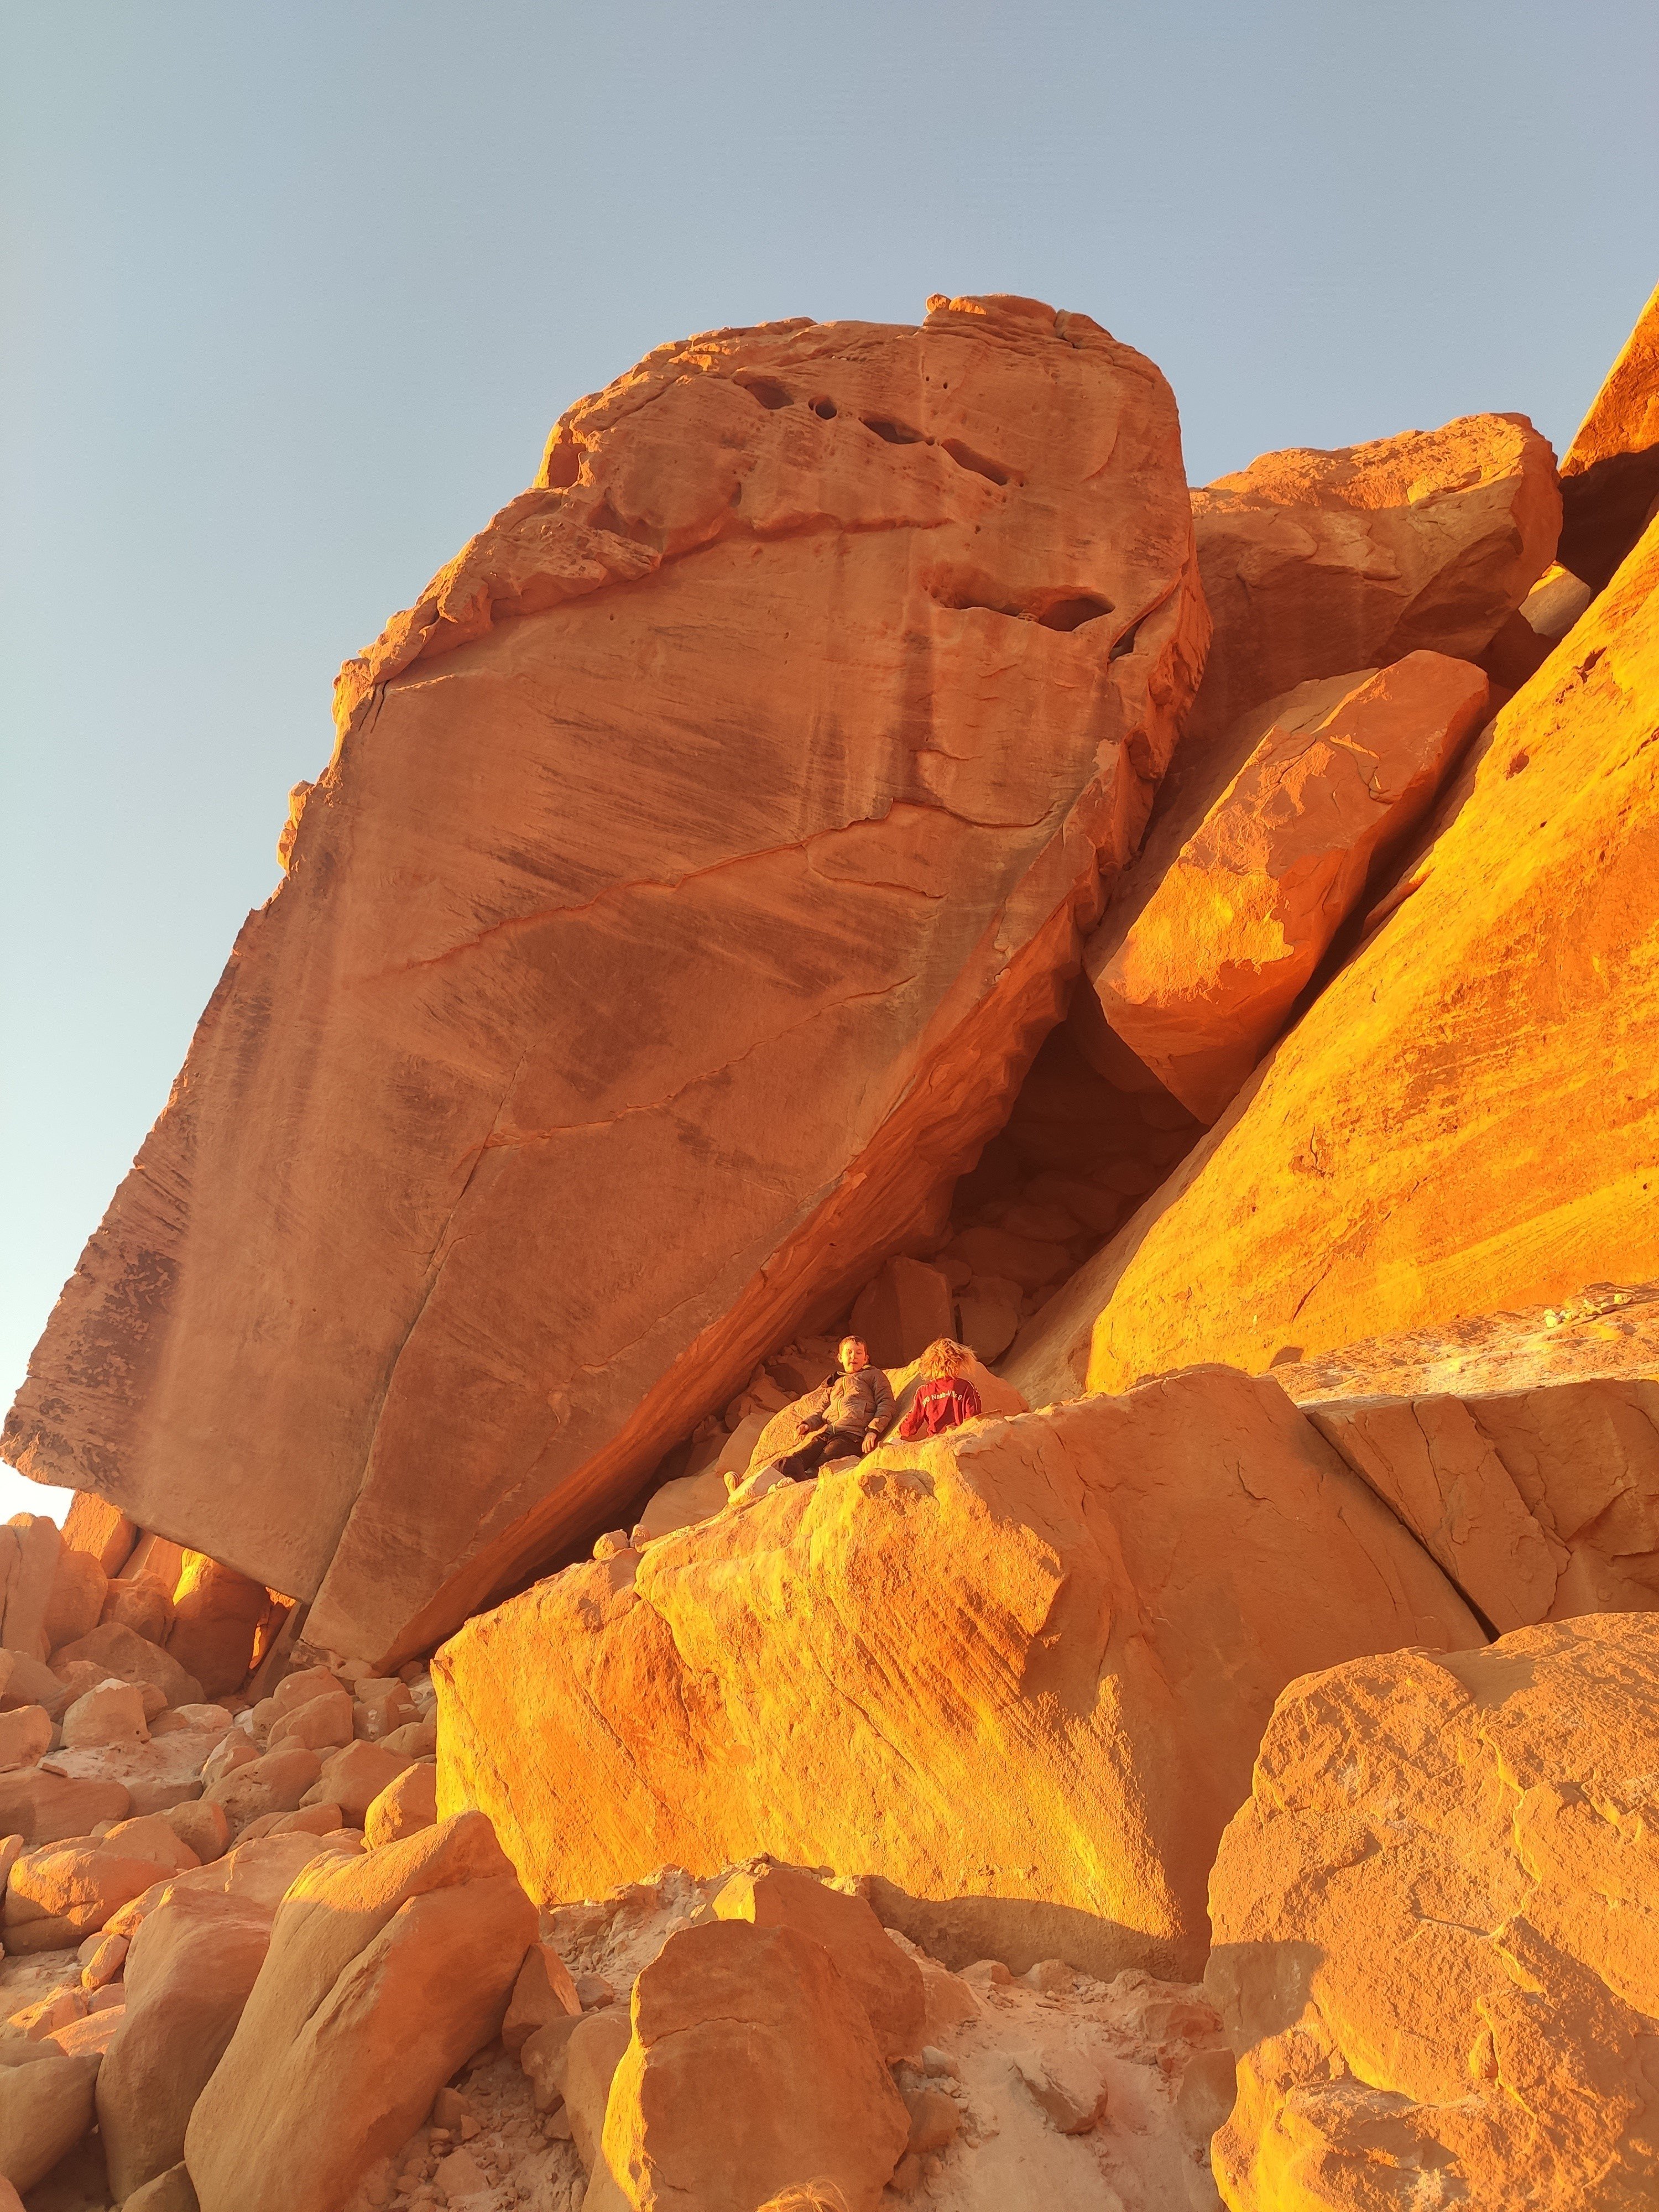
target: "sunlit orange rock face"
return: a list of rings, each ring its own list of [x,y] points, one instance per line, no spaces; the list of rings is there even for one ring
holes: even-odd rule
[[[1201,1121],[1214,1121],[1287,1018],[1340,922],[1363,895],[1372,866],[1383,864],[1425,816],[1447,767],[1484,716],[1491,687],[1480,669],[1443,654],[1419,651],[1388,669],[1302,685],[1266,714],[1269,724],[1237,775],[1188,836],[1178,816],[1165,816],[1091,942],[1086,969],[1108,1024],[1170,1091]]]
[[[781,1490],[622,1557],[573,1567],[470,1623],[438,1653],[440,1808],[483,1808],[533,1897],[596,1896],[671,1863],[704,1873],[753,1852],[872,1878],[882,1913],[951,1966],[999,1955],[1018,1971],[1054,1955],[1103,1975],[1126,1966],[1196,1972],[1206,1952],[1205,1880],[1222,1828],[1248,1792],[1251,1760],[1276,1695],[1294,1676],[1351,1656],[1408,1644],[1462,1649],[1482,1641],[1479,1626],[1433,1561],[1272,1382],[1212,1368],[1131,1393],[969,1425],[927,1444],[886,1444],[855,1468]]]
[[[1604,586],[1659,508],[1659,293],[1656,288],[1562,461],[1561,471],[1564,514],[1559,557],[1565,567],[1597,589]]]
[[[1238,2059],[1238,2100],[1212,2147],[1215,2176],[1231,2212],[1279,2212],[1291,2205],[1345,2212],[1451,2203],[1558,2211],[1651,2203],[1659,2197],[1659,2090],[1650,2058],[1659,2036],[1659,1957],[1650,1909],[1659,1875],[1652,1820],[1653,1775],[1659,1767],[1659,1632],[1650,1613],[1521,1630],[1480,1652],[1363,1658],[1287,1690],[1263,1743],[1252,1798],[1225,1832],[1210,1888],[1216,1945],[1206,1978]]]
[[[1434,432],[1411,432],[1338,451],[1294,449],[1267,454],[1192,495],[1201,574],[1215,628],[1213,645],[1188,736],[1195,750],[1226,732],[1243,714],[1306,681],[1392,662],[1420,649],[1476,659],[1553,558],[1562,514],[1551,447],[1522,416],[1483,415],[1461,418]]]
[[[341,680],[339,749],[285,834],[288,880],[243,931],[170,1103],[58,1305],[7,1431],[7,1455],[40,1478],[88,1487],[276,1589],[315,1599],[308,1635],[370,1658],[417,1648],[636,1488],[658,1456],[803,1323],[832,1318],[889,1253],[924,1243],[1052,1021],[1108,868],[1132,850],[1200,671],[1205,639],[1174,399],[1155,368],[1090,321],[1018,300],[937,301],[921,328],[791,323],[668,346],[559,423],[538,484],[508,507]]]
[[[1037,1318],[1004,1370],[1032,1403],[1075,1387],[1085,1359],[1091,1386],[1109,1389],[1192,1359],[1221,1359],[1249,1369],[1495,1310],[1553,1304],[1597,1282],[1641,1282],[1653,1274],[1659,1127],[1654,1046],[1659,1033],[1659,766],[1651,702],[1659,693],[1659,527],[1651,527],[1613,585],[1500,714],[1444,803],[1444,827],[1412,867],[1412,889],[1333,981],[1170,1180]]]

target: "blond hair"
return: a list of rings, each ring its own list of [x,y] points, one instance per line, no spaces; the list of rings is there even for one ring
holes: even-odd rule
[[[819,2179],[805,2184],[787,2187],[758,2208],[758,2212],[849,2212],[846,2198],[835,2183],[826,2179]]]
[[[927,1379],[945,1379],[967,1372],[974,1357],[969,1348],[952,1340],[942,1337],[930,1344],[921,1356],[919,1365],[921,1376]]]

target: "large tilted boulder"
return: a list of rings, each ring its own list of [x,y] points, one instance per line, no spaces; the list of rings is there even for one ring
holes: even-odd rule
[[[1341,922],[1363,896],[1373,869],[1386,865],[1426,816],[1447,769],[1485,718],[1490,690],[1487,677],[1470,662],[1419,651],[1388,668],[1304,685],[1252,719],[1267,725],[1236,775],[1197,823],[1164,816],[1090,942],[1086,969],[1107,1024],[1199,1120],[1214,1121],[1284,1024]]]
[[[789,323],[668,346],[560,423],[538,485],[512,503],[342,679],[340,749],[302,806],[284,884],[243,932],[173,1099],[64,1293],[5,1436],[10,1459],[45,1480],[93,1486],[276,1589],[315,1599],[307,1634],[374,1659],[422,1647],[600,1517],[780,1342],[835,1317],[887,1256],[926,1241],[1057,1014],[1108,872],[1132,851],[1199,673],[1206,636],[1173,397],[1155,368],[1090,321],[1023,300],[934,301],[921,328]]]
[[[1659,1954],[1650,1911],[1659,1880],[1652,1814],[1659,1753],[1659,1622],[1637,1613],[1522,1630],[1481,1652],[1364,1658],[1287,1689],[1263,1743],[1252,1797],[1224,1837],[1210,1891],[1216,1943],[1206,1979],[1238,2059],[1237,2103],[1213,2142],[1215,2175],[1231,2212],[1279,2212],[1284,2206],[1410,2212],[1427,2203],[1572,2212],[1659,2201]]]
[[[573,1567],[467,1625],[434,1661],[440,1701],[439,1809],[481,1805],[538,1900],[598,1895],[670,1863],[711,1871],[754,1853],[875,1879],[876,1909],[951,1965],[997,1954],[1021,1969],[1056,1954],[1096,1971],[1197,1969],[1206,1945],[1203,1888],[1217,1838],[1248,1789],[1251,1758],[1277,1693],[1292,1677],[1342,1656],[1413,1643],[1459,1648],[1481,1641],[1479,1626],[1426,1554],[1272,1383],[1212,1370],[1175,1377],[1121,1399],[1094,1399],[984,1425],[926,1444],[886,1446],[848,1472],[791,1486],[623,1558]]]
[[[367,2172],[404,2144],[454,2070],[499,2032],[515,1978],[538,1930],[536,1917],[482,1814],[465,1814],[357,1858],[323,1855],[299,1875],[276,1912],[269,1953],[223,2057],[191,2112],[184,2156],[204,2212],[337,2212]]]
[[[1563,516],[1559,557],[1565,568],[1598,590],[1605,586],[1659,509],[1659,289],[1656,287],[1560,465]]]
[[[1366,1339],[1441,1328],[1468,1314],[1556,1304],[1598,1283],[1641,1282],[1653,1274],[1659,1091],[1651,1079],[1659,1023],[1659,525],[1607,591],[1496,720],[1443,802],[1443,827],[1412,867],[1411,888],[1298,1020],[1216,1125],[1113,1239],[1030,1324],[1003,1370],[1034,1403],[1089,1385],[1109,1390],[1193,1359],[1218,1359],[1255,1370]]]
[[[1344,449],[1272,452],[1192,495],[1203,589],[1215,623],[1212,649],[1184,744],[1200,754],[1249,710],[1304,682],[1394,662],[1419,649],[1476,659],[1553,559],[1562,514],[1550,445],[1522,416],[1480,415]]]
[[[275,1908],[258,1899],[179,1888],[166,1895],[137,1928],[124,1964],[125,2014],[104,2057],[97,2084],[97,2112],[112,2190],[118,2203],[182,2160],[190,2112],[224,2053],[267,1953]]]
[[[665,2212],[671,2205],[696,2205],[700,2212],[751,2212],[782,2189],[829,2181],[849,2212],[874,2212],[906,2143],[910,2122],[862,2007],[823,1946],[790,1927],[725,1920],[673,1935],[635,1986],[630,2038],[611,2082],[601,2144],[586,2202],[597,2212]]]

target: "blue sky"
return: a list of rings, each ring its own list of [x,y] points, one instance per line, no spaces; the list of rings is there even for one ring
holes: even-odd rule
[[[1180,397],[1191,477],[1200,482],[1279,445],[1340,445],[1488,408],[1528,412],[1562,448],[1659,272],[1659,9],[1639,4],[1071,4],[561,5],[418,0],[9,1],[0,10],[0,240],[9,314],[0,355],[0,649],[4,991],[0,1388],[9,1397],[63,1279],[155,1115],[244,914],[270,893],[287,787],[326,760],[332,674],[534,471],[552,418],[658,343],[701,328],[798,314],[915,320],[930,291],[1018,290],[1088,312],[1160,362]],[[0,1511],[41,1504],[41,1492],[4,1475]]]

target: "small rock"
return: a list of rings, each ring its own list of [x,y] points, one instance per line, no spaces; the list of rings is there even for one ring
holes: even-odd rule
[[[953,2100],[941,2091],[926,2087],[906,2100],[910,2112],[910,2128],[907,2148],[912,2153],[923,2154],[943,2148],[953,2141],[960,2125],[960,2114]]]
[[[1074,1990],[1077,1981],[1076,1972],[1063,1960],[1056,1958],[1041,1961],[1034,1965],[1023,1978],[1028,1986],[1042,1993],[1054,1995],[1068,1993]]]
[[[936,2045],[929,2045],[925,2046],[921,2055],[923,2069],[926,2074],[935,2076],[947,2076],[960,2080],[960,2069],[957,2061]]]
[[[629,1532],[623,1529],[617,1529],[601,1535],[594,1543],[592,1555],[595,1559],[602,1561],[621,1557],[628,1553],[632,1547]]]
[[[912,2196],[920,2186],[923,2176],[921,2159],[913,2152],[907,2152],[900,2160],[887,2188],[900,2197]]]
[[[612,2004],[617,2001],[617,1993],[611,1983],[603,1976],[589,1972],[574,1978],[574,1985],[578,2000],[583,2010],[586,2011]]]
[[[1006,1965],[1000,1960],[990,1959],[978,1961],[963,1970],[959,1978],[975,1987],[1002,1986],[1012,1984],[1013,1978]]]
[[[1014,2068],[1030,2094],[1061,2134],[1085,2133],[1097,2124],[1107,2107],[1107,2088],[1097,2069],[1073,2051],[1045,2052],[1016,2051],[1010,2054]]]
[[[121,1973],[129,1946],[129,1939],[124,1936],[101,1934],[88,1939],[82,1948],[83,1951],[90,1950],[82,1965],[81,1978],[82,1988],[89,1992],[100,1990],[114,1980]]]
[[[141,1687],[136,1684],[107,1679],[71,1703],[62,1721],[62,1741],[66,1749],[105,1745],[137,1745],[149,1741],[149,1729]]]
[[[44,1706],[34,1703],[0,1714],[0,1769],[33,1765],[52,1745],[55,1725]]]

